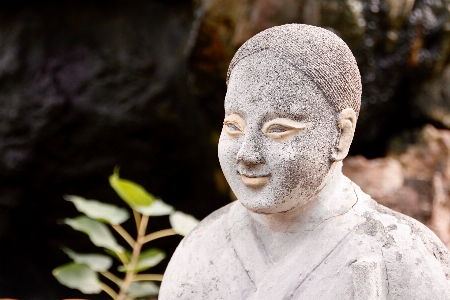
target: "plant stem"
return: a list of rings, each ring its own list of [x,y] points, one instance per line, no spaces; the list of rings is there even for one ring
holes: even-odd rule
[[[100,286],[102,290],[108,294],[112,299],[116,299],[117,295],[117,293],[111,288],[107,285],[102,282],[100,282]]]
[[[111,225],[125,240],[131,247],[134,247],[135,242],[134,240],[122,226],[118,225]]]
[[[108,271],[104,271],[99,273],[108,279],[113,282],[118,286],[120,287],[122,280],[113,274]]]
[[[121,261],[124,266],[129,263],[128,258],[126,256],[123,252],[115,252],[118,257]]]
[[[169,229],[167,229],[154,232],[143,237],[143,244],[144,244],[159,238],[169,236],[178,234],[171,228]]]
[[[133,281],[162,281],[163,277],[163,274],[139,274],[134,277]]]
[[[143,242],[143,238],[145,235],[149,217],[144,215],[143,215],[140,221],[138,232],[138,236],[134,245],[132,254],[130,262],[127,267],[127,272],[123,283],[120,290],[117,300],[125,300],[128,289],[132,282],[135,275],[135,268],[142,248]]]
[[[141,222],[141,217],[140,213],[136,212],[138,211],[133,210],[134,220],[135,218],[136,227],[137,231],[139,231],[139,227]]]

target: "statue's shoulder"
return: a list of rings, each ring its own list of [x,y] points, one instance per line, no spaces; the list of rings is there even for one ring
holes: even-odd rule
[[[232,209],[236,204],[236,202],[233,202],[213,212],[205,218],[185,237],[181,243],[184,246],[201,243],[211,239],[218,239],[223,238],[227,235],[227,227],[229,214]]]
[[[424,225],[416,220],[379,204],[369,196],[365,194],[356,186],[355,191],[360,201],[355,207],[355,211],[359,216],[361,221],[355,229],[356,240],[360,240],[359,235],[363,237],[361,243],[366,243],[368,251],[363,255],[369,257],[372,249],[380,255],[380,270],[386,280],[388,299],[445,299],[450,299],[450,254],[448,250],[434,233]]]
[[[394,287],[392,295],[393,299],[404,299],[400,297],[406,295],[415,299],[426,299],[430,298],[441,299],[450,299],[450,254],[448,250],[436,235],[428,228],[423,224],[412,218],[392,210],[377,203],[375,208],[379,215],[383,217],[389,216],[396,218],[396,223],[387,228],[386,235],[386,241],[382,248],[383,257],[387,275],[390,283]]]
[[[447,273],[450,280],[450,253],[449,251],[442,242],[429,228],[417,220],[388,208],[378,203],[368,195],[364,193],[358,187],[356,191],[359,198],[363,198],[365,208],[360,213],[366,220],[370,220],[379,224],[378,227],[384,232],[386,237],[391,237],[399,241],[395,244],[410,242],[422,243],[430,255],[434,257],[442,264],[448,268]]]
[[[362,259],[369,257],[371,253],[380,253],[380,272],[386,280],[388,299],[436,299],[450,299],[450,254],[448,250],[435,234],[423,224],[412,218],[392,210],[379,204],[364,193],[357,191],[361,203],[355,207],[361,221],[355,229],[356,240],[366,244],[368,251],[362,255]]]
[[[419,240],[425,247],[428,253],[436,259],[446,270],[446,275],[450,280],[450,252],[436,235],[435,233],[422,223],[410,217],[390,209],[380,204],[376,203],[374,206],[375,210],[381,215],[394,217],[397,221],[397,223],[407,227],[409,231],[401,230],[395,230],[389,231],[395,236],[403,240],[407,238],[414,240]]]
[[[236,260],[232,247],[230,245],[230,238],[228,232],[228,221],[230,212],[237,203],[234,202],[214,212],[204,219],[181,241],[171,259],[164,275],[164,280],[161,287],[159,299],[222,299],[219,294],[214,294],[218,291],[228,289],[224,285],[228,276],[232,276],[233,272],[227,272],[226,269],[233,267]],[[216,289],[210,290],[213,282]]]

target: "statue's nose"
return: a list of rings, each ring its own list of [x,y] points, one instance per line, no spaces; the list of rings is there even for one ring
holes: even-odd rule
[[[255,165],[264,163],[265,161],[260,148],[261,148],[261,142],[259,142],[257,137],[253,137],[255,138],[246,138],[242,144],[237,154],[237,161],[246,165]]]

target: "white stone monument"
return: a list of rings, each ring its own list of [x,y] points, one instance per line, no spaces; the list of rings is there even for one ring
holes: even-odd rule
[[[361,90],[360,76],[355,59],[346,44],[332,32],[318,27],[298,24],[289,24],[268,29],[251,38],[238,50],[229,67],[227,82],[228,88],[225,100],[225,120],[219,144],[219,159],[224,175],[238,200],[208,216],[180,243],[167,268],[162,285],[159,299],[251,299],[255,300],[320,299],[421,299],[450,300],[450,253],[433,233],[418,221],[379,205],[341,173],[342,161],[347,155],[353,136],[360,106]]]

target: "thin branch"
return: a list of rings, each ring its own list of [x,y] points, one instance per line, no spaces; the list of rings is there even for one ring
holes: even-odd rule
[[[140,213],[136,212],[138,211],[133,210],[134,217],[136,225],[137,232],[138,230],[139,232],[139,227],[141,223],[141,217]]]
[[[168,229],[167,229],[154,232],[143,237],[143,238],[141,242],[143,244],[147,243],[156,239],[177,234],[172,228]]]
[[[134,240],[129,234],[122,226],[118,225],[112,225],[112,226],[127,242],[131,247],[134,247],[135,242]]]
[[[143,215],[141,219],[141,223],[139,229],[139,236],[145,236],[146,231],[149,219],[149,216]]]
[[[145,235],[148,223],[149,217],[144,215],[143,215],[140,221],[137,238],[134,246],[130,262],[127,266],[128,271],[127,272],[123,283],[121,286],[119,294],[117,300],[125,300],[127,296],[127,292],[135,276],[135,270],[142,247],[142,240]]]
[[[162,281],[163,279],[163,274],[139,274],[134,277],[133,281]]]
[[[113,274],[108,271],[104,271],[99,273],[108,279],[113,282],[118,286],[120,287],[120,286],[123,281],[119,278]]]
[[[117,293],[111,288],[107,285],[101,282],[100,283],[100,288],[109,295],[112,299],[116,299],[117,295]]]

